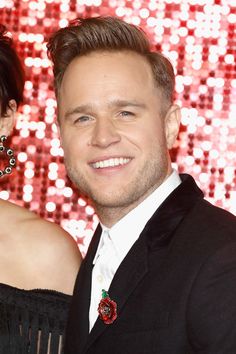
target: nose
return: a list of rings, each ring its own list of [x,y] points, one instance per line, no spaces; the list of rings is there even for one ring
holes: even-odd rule
[[[116,127],[115,126],[114,122],[107,120],[103,119],[105,120],[98,120],[95,125],[93,130],[90,144],[93,146],[99,147],[101,148],[105,148],[113,144],[118,143],[121,139],[121,137]]]

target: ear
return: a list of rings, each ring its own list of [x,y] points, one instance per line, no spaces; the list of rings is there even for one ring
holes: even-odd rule
[[[181,118],[180,107],[176,105],[172,105],[169,109],[165,117],[165,132],[166,136],[167,148],[170,150],[173,146],[177,137],[179,130],[180,122]]]
[[[9,104],[6,110],[6,114],[5,115],[0,117],[0,135],[4,135],[9,136],[12,130],[14,125],[15,115],[17,109],[17,105],[15,99],[14,101],[13,99],[9,101]]]

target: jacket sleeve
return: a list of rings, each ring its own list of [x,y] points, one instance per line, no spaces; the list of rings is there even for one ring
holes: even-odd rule
[[[222,248],[217,250],[205,263],[201,268],[192,287],[188,302],[187,311],[187,328],[190,346],[187,354],[231,354],[236,353],[236,238],[235,241]]]

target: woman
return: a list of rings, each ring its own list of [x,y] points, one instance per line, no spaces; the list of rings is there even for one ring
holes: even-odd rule
[[[74,283],[81,260],[81,256],[76,245],[71,236],[58,226],[48,221],[41,219],[33,213],[7,201],[0,200],[0,326],[0,354],[22,353],[43,354],[63,354],[63,334]],[[0,176],[10,173],[15,161],[13,151],[5,146],[14,123],[14,117],[18,106],[22,100],[24,84],[24,73],[19,60],[13,47],[11,39],[6,36],[5,27],[0,25],[0,152],[6,155],[8,163],[0,172]]]

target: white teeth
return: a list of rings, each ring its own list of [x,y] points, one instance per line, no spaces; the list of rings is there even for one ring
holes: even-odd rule
[[[131,159],[129,158],[124,158],[120,157],[122,158],[112,158],[105,160],[97,162],[92,164],[92,167],[98,169],[100,168],[113,167],[121,165],[124,165],[128,163]]]

